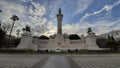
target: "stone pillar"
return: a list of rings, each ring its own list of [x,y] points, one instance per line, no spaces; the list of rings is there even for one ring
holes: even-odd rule
[[[58,26],[57,30],[57,34],[61,34],[62,36],[62,24],[63,14],[61,13],[61,9],[59,9],[57,16],[58,25],[57,28]]]
[[[22,34],[21,41],[19,45],[18,45],[16,49],[19,50],[35,50],[36,51],[37,50],[37,46],[32,43],[32,37],[30,32],[25,32],[27,33]]]
[[[102,48],[98,48],[100,47],[96,44],[96,40],[97,36],[96,37],[95,33],[91,32],[87,34],[89,35],[86,36],[86,43],[88,47],[88,50],[102,50]]]

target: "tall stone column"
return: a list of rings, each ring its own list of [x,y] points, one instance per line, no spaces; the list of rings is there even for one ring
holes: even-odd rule
[[[57,33],[58,35],[62,35],[62,23],[63,15],[60,8],[59,8],[57,16],[58,25],[57,26]]]

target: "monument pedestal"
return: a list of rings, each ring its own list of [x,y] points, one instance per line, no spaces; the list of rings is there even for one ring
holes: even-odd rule
[[[91,35],[88,35],[86,38],[86,43],[88,47],[87,46],[88,50],[98,50],[99,48],[97,44],[96,43],[96,36],[94,35],[95,36]]]
[[[86,41],[87,49],[90,50],[107,50],[103,48],[98,48],[100,47],[96,44],[96,40],[97,36],[96,37],[95,33],[91,32],[92,33],[88,33],[88,35],[86,37]]]
[[[50,39],[49,46],[48,48],[57,52],[60,52],[63,46],[64,40],[64,39],[63,35],[58,35],[58,33],[54,39]]]
[[[21,41],[17,48],[19,50],[37,50],[37,45],[36,47],[33,43],[32,45],[32,36],[28,35],[24,35],[21,37]]]

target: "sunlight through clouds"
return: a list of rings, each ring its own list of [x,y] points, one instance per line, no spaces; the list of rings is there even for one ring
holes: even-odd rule
[[[120,24],[120,17],[118,12],[120,11],[118,8],[120,5],[120,0],[116,0],[113,2],[109,3],[107,3],[111,1],[109,0],[104,1],[106,2],[105,4],[100,6],[98,10],[98,8],[94,8],[98,5],[95,3],[96,0],[75,0],[77,1],[69,0],[46,0],[48,1],[42,0],[5,0],[0,0],[0,9],[5,12],[0,14],[0,20],[2,20],[4,24],[5,23],[11,24],[12,22],[12,20],[10,20],[10,17],[14,14],[18,16],[19,17],[19,21],[16,22],[15,25],[13,33],[13,35],[16,35],[16,30],[18,29],[22,30],[21,29],[26,26],[24,25],[28,25],[31,27],[33,35],[43,35],[43,34],[48,36],[51,35],[55,34],[57,29],[57,20],[56,15],[58,11],[59,7],[60,9],[61,7],[63,15],[63,33],[67,33],[69,34],[73,33],[74,34],[76,33],[80,35],[82,34],[86,34],[87,28],[90,27],[94,27],[92,28],[97,35],[104,33],[111,30],[116,30],[120,29],[119,22]],[[97,5],[96,6],[94,7],[90,7],[92,6],[90,5]],[[98,4],[102,4],[104,3],[100,2]],[[105,19],[108,17],[110,19]],[[96,18],[91,18],[94,17]],[[112,1],[114,0],[111,0]],[[117,9],[114,9],[115,8]],[[95,11],[92,11],[93,10]],[[93,12],[90,12],[91,11]]]

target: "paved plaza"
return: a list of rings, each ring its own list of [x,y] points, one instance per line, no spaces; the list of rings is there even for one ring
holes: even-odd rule
[[[18,55],[12,54],[13,55],[7,54],[0,54],[0,68],[120,68],[120,56],[119,54],[103,55],[38,55],[40,54],[34,55],[30,55],[16,54]]]

